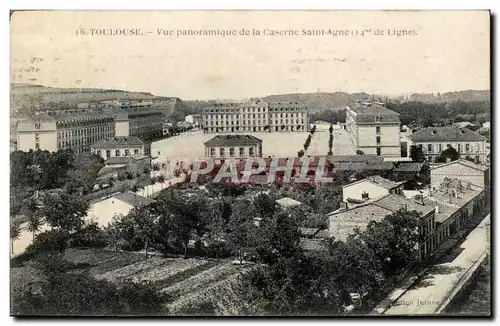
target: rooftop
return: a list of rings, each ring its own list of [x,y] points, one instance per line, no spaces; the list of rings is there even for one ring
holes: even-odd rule
[[[232,146],[251,145],[255,145],[262,144],[262,140],[251,135],[218,135],[209,140],[204,143],[205,146]]]
[[[381,177],[377,175],[373,175],[375,176],[370,176],[366,178],[343,186],[343,188],[350,187],[350,186],[364,182],[369,182],[375,184],[388,190],[390,190],[399,186],[400,184],[387,179]]]
[[[466,128],[448,127],[427,127],[416,132],[410,135],[409,137],[412,141],[417,142],[423,142],[427,141],[442,142],[465,141],[483,141],[487,139],[485,137],[477,133]]]
[[[483,165],[476,164],[467,160],[463,159],[462,159],[454,161],[438,165],[433,165],[431,169],[432,170],[436,170],[443,167],[451,165],[455,165],[457,164],[469,167],[478,170],[485,172],[484,171],[488,170],[488,167]]]
[[[141,156],[138,155],[134,156],[116,156],[108,158],[105,162],[106,165],[117,164],[125,164],[123,165],[131,164],[139,160],[145,159],[149,157],[145,156]]]
[[[420,172],[422,169],[424,165],[424,163],[416,162],[400,162],[399,164],[397,163],[394,168],[394,171],[399,172]]]
[[[125,136],[121,136],[119,137],[115,137],[104,139],[101,140],[91,146],[93,148],[103,148],[107,149],[111,148],[115,148],[123,146],[140,146],[144,145],[143,141],[138,138],[138,137],[133,136],[123,137]]]
[[[293,199],[288,197],[285,197],[275,201],[275,202],[284,207],[292,207],[301,205],[302,203]]]

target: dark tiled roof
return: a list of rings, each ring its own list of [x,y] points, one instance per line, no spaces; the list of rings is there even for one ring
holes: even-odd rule
[[[209,140],[204,143],[205,146],[233,146],[250,145],[261,144],[262,140],[255,137],[251,135],[219,135],[221,136],[216,136]]]
[[[383,157],[378,156],[374,155],[334,155],[330,156],[326,156],[330,162],[339,162],[343,163],[358,162],[381,162],[383,161]]]
[[[398,162],[400,163],[396,165],[394,169],[394,171],[399,172],[417,172],[421,171],[423,166],[424,166],[424,163],[416,162]]]
[[[136,207],[141,207],[149,205],[155,202],[155,200],[150,199],[133,193],[131,192],[124,192],[113,196],[113,197],[130,205]]]
[[[427,127],[429,128],[422,129],[410,135],[409,137],[412,141],[417,142],[431,141],[440,142],[467,141],[482,141],[487,139],[485,137],[477,133],[466,128],[446,127]]]
[[[388,109],[382,105],[377,103],[367,101],[365,102],[353,102],[348,105],[351,109],[359,115],[393,115],[398,116],[400,115],[396,112]]]
[[[106,160],[105,163],[106,165],[115,164],[131,164],[137,161],[149,158],[146,156],[114,156],[116,157],[111,157]]]
[[[127,137],[115,137],[101,140],[91,146],[93,148],[116,148],[124,146],[141,146],[145,144],[137,137],[133,136],[129,136]]]

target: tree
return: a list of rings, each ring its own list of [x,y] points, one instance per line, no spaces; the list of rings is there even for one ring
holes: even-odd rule
[[[301,149],[301,150],[297,152],[297,154],[299,158],[304,156],[304,154],[305,154],[303,149]]]
[[[40,215],[44,217],[47,223],[53,228],[61,230],[70,231],[79,229],[84,223],[83,219],[87,214],[89,208],[89,204],[87,200],[81,196],[74,195],[59,191],[47,192],[41,199],[42,205],[40,209]]]
[[[366,230],[360,234],[361,239],[375,252],[387,275],[392,275],[404,267],[416,257],[417,251],[417,245],[419,241],[419,233],[418,226],[421,213],[414,211],[408,212],[401,210],[394,213],[387,215],[381,222],[373,221],[369,223]]]
[[[39,209],[40,211],[38,200],[32,197],[26,200],[21,211],[27,220],[27,230],[32,233],[33,242],[34,241],[36,233],[39,232],[44,223],[43,218],[40,214]]]
[[[333,134],[333,124],[330,124],[329,131],[330,134]]]
[[[410,148],[410,158],[415,162],[423,162],[425,161],[425,157],[423,153],[422,145],[411,145]]]
[[[268,195],[263,193],[259,193],[254,199],[253,203],[255,211],[257,215],[258,216],[262,218],[268,218],[273,216],[278,209],[277,205],[274,199],[273,199]]]
[[[453,147],[449,146],[449,147],[441,152],[441,153],[435,160],[436,163],[445,163],[449,161],[455,161],[459,159],[459,155],[458,153]]]
[[[234,205],[229,222],[227,226],[228,232],[227,236],[228,238],[228,244],[233,251],[237,253],[238,258],[242,263],[244,251],[255,244],[254,231],[255,226],[254,221],[255,213],[251,204],[248,200],[241,200]]]
[[[364,155],[364,152],[361,150],[356,150],[356,155]]]
[[[276,262],[281,258],[291,257],[295,255],[300,251],[299,246],[300,241],[299,224],[298,218],[293,216],[288,212],[282,211],[275,214],[273,217],[262,220],[256,232],[256,240],[257,242],[256,249],[260,259],[267,264],[272,264]]]
[[[148,257],[148,251],[154,238],[156,230],[157,229],[156,224],[158,220],[158,217],[151,213],[154,212],[147,206],[139,209],[134,209],[129,213],[130,217],[134,222],[136,232],[137,236],[141,239],[144,244],[145,254],[147,260]]]
[[[68,245],[69,233],[65,230],[53,229],[39,233],[32,243],[26,248],[25,253],[30,254],[46,254],[61,253],[65,251]]]

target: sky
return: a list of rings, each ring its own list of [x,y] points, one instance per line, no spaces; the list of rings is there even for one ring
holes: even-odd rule
[[[194,11],[30,11],[14,13],[11,18],[11,82],[38,84],[55,87],[75,87],[117,89],[146,92],[161,96],[176,96],[186,100],[203,99],[235,99],[287,93],[328,92],[340,91],[395,95],[413,93],[433,93],[472,89],[490,89],[490,23],[488,11]],[[88,35],[91,29],[139,29],[142,35]],[[190,36],[176,35],[187,30],[220,30],[237,32],[235,36],[207,35]],[[302,35],[303,30],[341,31],[346,36],[320,35]],[[294,31],[300,35],[263,35],[270,30]],[[388,30],[406,30],[416,34],[412,36],[394,36]],[[159,29],[172,31],[173,35],[158,35]],[[248,30],[251,35],[239,35],[242,29]],[[252,35],[252,29],[260,30],[261,35]],[[76,35],[81,30],[87,31],[87,35]],[[383,31],[385,35],[374,35],[375,31]]]

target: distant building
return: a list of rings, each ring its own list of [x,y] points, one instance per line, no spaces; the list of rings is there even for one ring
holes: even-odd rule
[[[250,135],[218,135],[204,143],[205,151],[205,156],[215,159],[218,164],[228,158],[241,159],[252,157],[262,157],[262,140]]]
[[[118,137],[112,137],[105,139],[103,139],[96,143],[91,146],[91,152],[101,157],[106,160],[112,157],[118,157],[123,156],[127,157],[135,155],[136,156],[142,156],[146,155],[146,151],[144,142],[137,137],[129,136],[130,137],[123,136]]]
[[[342,190],[343,196],[343,202],[349,202],[349,200],[362,201],[372,199],[376,199],[389,194],[401,194],[402,188],[402,184],[394,182],[376,175],[375,175],[343,186]]]
[[[454,127],[460,128],[473,127],[474,125],[473,123],[466,121],[462,122],[458,122],[453,124]]]
[[[466,158],[468,157],[477,160],[477,162],[484,163],[486,160],[486,138],[479,134],[466,128],[446,127],[428,127],[409,135],[410,145],[422,146],[423,152],[429,162],[434,162],[436,157],[438,157],[443,151],[449,147],[453,147],[459,154],[461,158]]]
[[[39,113],[28,119],[19,121],[17,131],[17,139],[18,149],[22,151],[37,150],[57,151],[63,149],[71,149],[78,154],[89,152],[92,145],[101,140],[116,136],[121,137],[135,136],[144,139],[153,139],[162,135],[162,113],[158,110],[143,108],[122,108],[124,109],[94,110],[85,111],[81,110],[70,110],[47,113]]]
[[[198,127],[202,125],[203,121],[203,115],[199,114],[194,114],[192,115],[188,115],[185,117],[185,121],[190,123],[193,124]]]
[[[488,189],[490,185],[489,169],[487,166],[475,164],[469,161],[461,159],[459,160],[431,167],[430,176],[431,174],[431,186],[438,187],[442,184],[445,179],[459,179],[464,182],[468,182],[477,187],[484,189]]]
[[[307,108],[297,102],[267,102],[260,99],[252,99],[244,103],[221,103],[209,108],[205,108],[203,112],[203,121],[202,126],[205,133],[261,132],[300,131],[304,132],[308,130],[308,115]]]
[[[356,149],[361,151],[365,154],[387,157],[401,157],[400,138],[400,121],[399,114],[386,108],[380,103],[365,101],[357,101],[350,104],[346,107],[346,129],[349,134]]]
[[[418,259],[425,259],[429,257],[437,246],[437,241],[435,237],[435,204],[427,199],[419,198],[412,200],[406,198],[400,195],[392,194],[387,195],[349,208],[346,203],[338,210],[328,214],[329,222],[329,232],[331,236],[340,241],[346,241],[349,236],[353,234],[356,228],[363,232],[371,221],[380,221],[387,216],[400,210],[407,211],[416,211],[422,214],[419,223],[419,233],[421,239],[418,244],[419,255]]]

